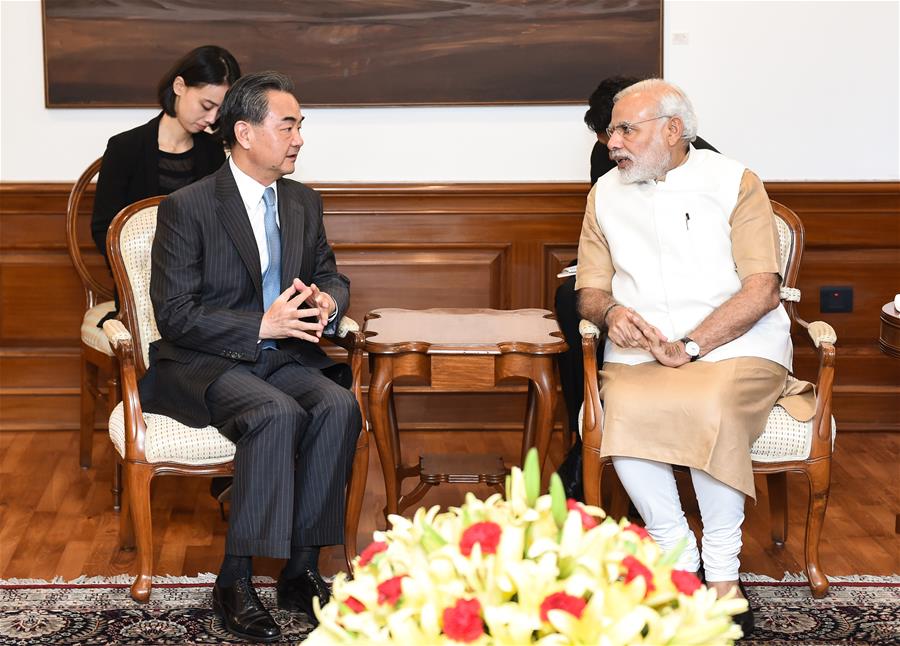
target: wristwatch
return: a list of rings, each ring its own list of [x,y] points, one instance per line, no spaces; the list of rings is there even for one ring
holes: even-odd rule
[[[696,342],[688,337],[685,337],[680,340],[684,345],[685,352],[690,358],[690,362],[695,362],[699,357],[701,352],[700,347]]]

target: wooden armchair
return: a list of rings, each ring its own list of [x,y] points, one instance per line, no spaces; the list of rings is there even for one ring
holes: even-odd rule
[[[107,412],[111,413],[114,406],[121,398],[119,391],[117,361],[104,333],[97,325],[102,318],[114,310],[113,292],[110,287],[89,268],[82,256],[80,234],[86,229],[82,221],[90,221],[90,213],[81,209],[84,194],[100,170],[102,157],[89,165],[74,184],[68,199],[66,218],[66,232],[67,248],[73,265],[81,280],[85,295],[85,311],[81,326],[81,355],[80,360],[81,388],[79,462],[84,469],[90,467],[92,462],[92,443],[97,401],[104,398],[99,387],[99,374],[102,370],[108,377]],[[113,486],[114,506],[117,510],[120,505],[121,466],[116,462]]]
[[[805,474],[809,484],[805,547],[806,572],[813,597],[820,598],[827,594],[829,583],[819,564],[819,542],[829,495],[831,460],[836,427],[832,414],[832,389],[834,377],[836,334],[831,326],[821,321],[807,323],[797,316],[795,303],[800,301],[800,292],[796,287],[804,241],[804,229],[797,215],[785,206],[772,201],[779,233],[782,277],[781,298],[792,321],[806,330],[809,339],[818,352],[819,364],[816,388],[816,411],[813,419],[806,422],[795,421],[781,406],[775,406],[769,417],[766,428],[751,449],[754,473],[766,474],[768,488],[773,540],[776,546],[783,547],[787,534],[787,502],[786,473],[799,472]],[[580,426],[583,438],[584,484],[586,503],[594,505],[600,504],[602,468],[611,460],[599,457],[602,438],[603,410],[599,397],[598,368],[596,364],[596,344],[601,331],[592,322],[582,320],[580,325],[585,371],[585,401]],[[613,491],[614,514],[620,514],[624,491]]]
[[[131,587],[131,595],[136,601],[147,602],[151,591],[153,562],[150,495],[150,482],[155,476],[172,474],[212,476],[229,475],[233,470],[234,445],[211,426],[200,429],[187,427],[167,416],[142,412],[137,384],[147,369],[149,344],[159,337],[149,293],[151,248],[155,233],[157,208],[163,197],[153,197],[135,203],[122,210],[113,221],[108,238],[108,251],[121,301],[121,320],[106,321],[104,329],[119,362],[124,400],[115,407],[109,420],[109,435],[117,452],[124,462],[125,486],[124,507],[120,519],[120,531],[123,548],[136,544],[139,573]],[[355,321],[345,317],[340,322],[337,336],[327,338],[348,351],[353,380],[351,388],[363,413],[363,423],[357,444],[347,494],[347,508],[345,522],[345,557],[348,569],[357,552],[356,537],[368,469],[368,435],[361,393],[364,337]]]

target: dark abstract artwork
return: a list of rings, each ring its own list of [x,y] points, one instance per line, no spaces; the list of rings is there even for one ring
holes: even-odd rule
[[[305,106],[582,103],[602,78],[615,74],[646,76],[661,74],[661,0],[87,0],[43,0],[46,101],[49,107],[155,106],[155,83],[176,58],[203,43],[225,46],[235,55],[245,72],[274,68],[292,75]]]

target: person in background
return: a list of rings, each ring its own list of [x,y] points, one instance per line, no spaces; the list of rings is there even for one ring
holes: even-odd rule
[[[582,464],[581,457],[582,446],[578,426],[578,414],[583,401],[583,361],[579,328],[580,317],[577,311],[575,289],[575,275],[567,278],[557,289],[555,295],[556,316],[568,346],[568,350],[558,355],[559,370],[562,394],[566,407],[568,424],[575,441],[558,470],[568,496],[583,502]],[[640,80],[634,77],[612,76],[601,81],[589,99],[589,107],[584,116],[585,125],[597,136],[590,157],[591,184],[615,167],[615,162],[610,159],[606,129],[610,124],[614,95]],[[698,136],[692,144],[695,148],[717,151],[713,146]],[[603,343],[597,343],[597,365],[602,365]]]
[[[109,139],[98,177],[91,224],[92,236],[97,248],[103,256],[107,256],[106,239],[110,224],[117,213],[126,206],[139,200],[158,195],[166,195],[217,170],[225,162],[225,152],[221,140],[210,132],[216,128],[219,109],[226,91],[241,75],[240,68],[234,57],[223,47],[208,45],[194,49],[177,61],[159,82],[157,93],[162,112],[145,124],[118,134]]]
[[[215,133],[220,105],[227,90],[241,75],[239,64],[231,53],[219,46],[207,45],[193,49],[176,62],[158,82],[157,95],[162,112],[145,124],[110,137],[103,156],[96,189],[91,225],[92,237],[98,250],[107,259],[106,239],[111,222],[122,208],[139,200],[159,195],[166,195],[212,173],[221,167],[225,160],[225,150],[221,140]],[[210,493],[221,504],[226,500],[231,478],[221,477],[211,480]],[[98,322],[98,327],[118,315],[119,299],[115,292],[115,308]]]

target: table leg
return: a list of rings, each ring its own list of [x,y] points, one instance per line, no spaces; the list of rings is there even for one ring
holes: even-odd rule
[[[554,418],[556,394],[552,360],[546,356],[535,360],[536,363],[533,382],[535,390],[536,410],[534,415],[535,425],[535,444],[538,451],[539,461],[542,472],[548,455]]]
[[[392,444],[392,451],[395,467],[400,468],[403,466],[402,455],[399,438],[399,428],[397,418],[393,386],[392,382],[387,393],[388,408],[390,437]]]
[[[536,406],[537,402],[535,386],[533,382],[529,380],[528,385],[526,409],[524,431],[523,430],[520,463],[523,467],[527,453],[531,447],[535,446],[536,414]]]
[[[372,427],[374,433],[382,469],[385,486],[386,498],[385,516],[398,513],[399,492],[398,487],[397,464],[395,457],[395,438],[392,438],[391,411],[392,382],[393,377],[390,363],[390,359],[380,361],[376,359],[374,370],[370,383],[368,396]]]

